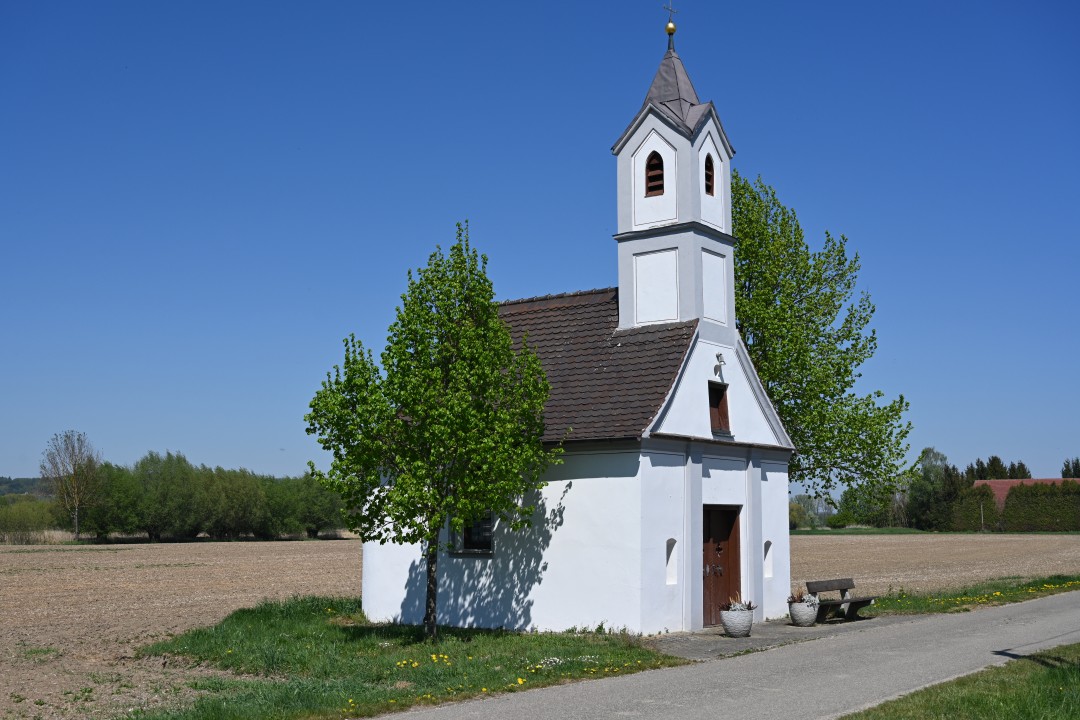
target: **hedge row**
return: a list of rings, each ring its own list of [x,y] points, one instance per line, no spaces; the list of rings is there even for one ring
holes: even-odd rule
[[[251,537],[270,539],[286,535],[306,534],[313,538],[321,531],[341,528],[341,498],[309,476],[284,478],[257,475],[249,471],[194,466],[181,454],[151,452],[129,468],[105,462],[99,469],[97,486],[79,513],[79,535],[103,540],[112,535],[146,535],[151,541],[192,539],[203,534],[216,539]],[[40,542],[42,531],[49,529],[73,529],[73,519],[50,499],[42,499],[27,495],[0,496],[0,541],[12,543]]]
[[[1072,480],[1064,480],[1060,483],[1048,484],[1018,485],[1011,488],[1002,512],[1001,527],[1007,532],[1058,531],[1073,531],[1080,530],[1080,484]]]
[[[1000,518],[994,495],[990,488],[985,485],[964,490],[953,504],[952,511],[953,530],[964,531],[996,530],[999,526]]]

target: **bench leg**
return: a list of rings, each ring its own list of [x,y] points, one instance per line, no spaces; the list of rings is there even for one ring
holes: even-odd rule
[[[848,604],[844,614],[847,620],[859,620],[863,619],[858,614],[859,610],[873,603],[872,599],[871,601],[855,602]]]

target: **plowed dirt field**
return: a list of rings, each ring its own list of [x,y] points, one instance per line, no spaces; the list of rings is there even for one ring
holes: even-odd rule
[[[361,584],[361,543],[355,539],[322,541],[154,544],[95,546],[0,546],[0,718],[103,718],[121,716],[136,708],[154,707],[182,701],[189,695],[188,682],[215,673],[209,670],[163,667],[160,659],[135,659],[135,651],[140,646],[195,627],[214,624],[238,608],[253,606],[263,599],[307,595],[359,596]]]
[[[163,666],[160,658],[136,659],[135,650],[144,644],[191,628],[215,623],[237,608],[252,606],[265,598],[284,598],[294,595],[360,595],[360,542],[352,540],[310,542],[158,544],[99,546],[0,546],[0,718],[105,718],[122,716],[137,708],[158,707],[190,698],[189,681],[215,674],[210,669]],[[860,590],[874,594],[902,588],[911,591],[936,590],[1002,576],[1032,577],[1057,573],[1080,574],[1080,535],[1005,536],[1001,535],[793,536],[792,540],[792,582],[854,576]]]
[[[972,535],[905,534],[901,535],[846,535],[792,536],[792,585],[814,580],[851,577],[855,580],[858,594],[883,594],[890,590],[921,593],[967,586],[988,579],[1017,576],[1025,579],[1056,574],[1080,574],[1080,535],[1010,535],[998,534]]]

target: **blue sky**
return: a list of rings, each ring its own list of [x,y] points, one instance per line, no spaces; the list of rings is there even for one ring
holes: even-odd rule
[[[328,461],[304,429],[303,414],[326,371],[343,357],[341,339],[351,331],[379,353],[409,269],[422,266],[435,245],[453,242],[455,221],[467,219],[501,299],[615,285],[615,161],[609,149],[638,109],[666,46],[662,2],[582,3],[285,3],[7,2],[0,4],[0,471],[0,475],[33,476],[48,438],[71,427],[85,432],[107,460],[129,465],[150,450],[183,452],[191,461],[285,476]],[[1080,455],[1078,295],[1080,168],[1080,9],[1068,2],[728,3],[678,1],[676,46],[702,99],[713,100],[737,152],[734,166],[747,177],[760,174],[797,213],[814,247],[826,231],[845,234],[863,261],[860,284],[877,304],[878,354],[864,366],[864,389],[904,395],[911,401],[912,452],[932,444],[960,466],[993,453],[1027,463],[1036,476],[1058,476],[1063,459]]]

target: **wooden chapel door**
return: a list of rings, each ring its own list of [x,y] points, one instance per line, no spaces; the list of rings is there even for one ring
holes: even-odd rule
[[[739,520],[740,506],[704,505],[703,510],[703,625],[708,626],[719,625],[719,605],[739,593],[741,588],[740,575]]]

